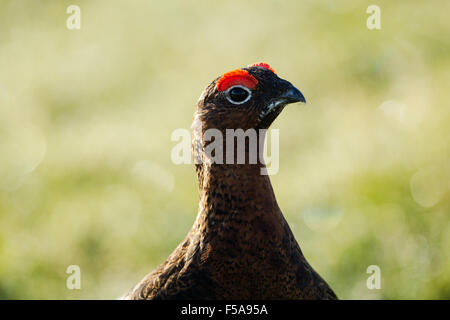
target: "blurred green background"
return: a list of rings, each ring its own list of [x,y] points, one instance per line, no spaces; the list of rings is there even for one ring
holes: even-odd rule
[[[450,163],[450,58],[450,1],[375,1],[381,8],[381,30],[368,30],[366,25],[368,1],[221,1],[41,1],[1,0],[0,5],[0,299],[117,299],[168,256],[189,230],[197,213],[197,188],[193,165],[174,165],[169,155],[175,143],[169,139],[173,129],[190,128],[195,104],[204,87],[221,73],[259,61],[269,62],[282,77],[290,81],[304,93],[309,104],[287,107],[272,127],[280,129],[280,171],[271,178],[281,208],[310,263],[343,299],[408,299],[450,298]],[[81,7],[81,30],[66,29],[66,8],[73,3]],[[67,266],[80,265],[82,290],[66,289]],[[366,267],[377,264],[381,270],[381,290],[368,290]]]

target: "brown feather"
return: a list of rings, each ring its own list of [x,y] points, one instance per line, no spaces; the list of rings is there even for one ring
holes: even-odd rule
[[[196,166],[200,197],[198,216],[192,228],[184,240],[160,266],[144,278],[125,298],[130,299],[337,299],[336,295],[323,279],[313,270],[304,257],[301,250],[279,208],[268,175],[261,175],[260,170],[265,164],[212,164],[204,161]],[[193,150],[195,156],[206,161],[204,151],[206,144],[201,135],[209,128],[217,128],[224,133],[226,128],[255,128],[261,125],[257,116],[267,100],[279,93],[288,82],[278,78],[272,71],[255,66],[247,69],[259,82],[251,102],[244,107],[227,104],[222,93],[217,91],[214,82],[206,88],[198,104],[193,127],[194,131]],[[263,126],[268,127],[273,119],[269,119]]]

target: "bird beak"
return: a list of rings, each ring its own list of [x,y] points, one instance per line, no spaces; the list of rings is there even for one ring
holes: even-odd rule
[[[279,78],[277,94],[260,112],[258,116],[259,123],[257,128],[268,128],[274,120],[280,113],[286,105],[292,103],[301,102],[306,103],[306,100],[302,93],[288,81]]]
[[[280,95],[280,98],[284,100],[288,103],[294,103],[299,102],[306,103],[306,100],[302,93],[295,87],[291,84],[289,82],[289,85],[287,89]]]

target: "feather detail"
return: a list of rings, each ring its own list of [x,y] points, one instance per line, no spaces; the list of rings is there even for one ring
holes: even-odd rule
[[[275,74],[276,74],[276,72],[269,64],[262,62],[258,62],[260,63],[256,63],[248,65],[249,69],[251,67],[262,67],[267,69],[271,71]]]

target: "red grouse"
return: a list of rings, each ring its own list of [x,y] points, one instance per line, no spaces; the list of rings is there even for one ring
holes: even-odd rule
[[[212,129],[226,137],[226,129],[258,130],[267,129],[287,103],[306,102],[300,91],[287,81],[280,78],[268,64],[260,63],[229,72],[218,78],[205,89],[198,102],[193,124],[193,150],[199,187],[199,210],[195,223],[186,237],[165,261],[149,274],[126,295],[124,299],[337,299],[335,293],[307,262],[277,203],[268,175],[263,174],[264,162],[250,163],[253,151],[249,139],[245,139],[245,162],[230,161],[226,139],[214,141],[224,146],[208,153],[208,147],[212,139],[205,138],[208,130]],[[240,150],[234,146],[231,160],[238,160]],[[258,147],[264,138],[258,135]]]

